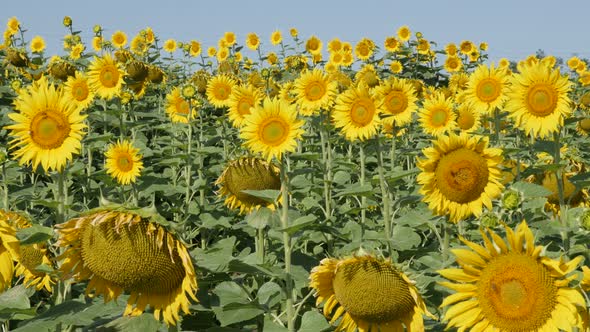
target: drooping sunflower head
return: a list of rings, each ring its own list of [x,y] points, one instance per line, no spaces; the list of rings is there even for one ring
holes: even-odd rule
[[[75,103],[79,104],[82,109],[84,109],[93,101],[94,97],[94,91],[90,88],[89,84],[88,79],[85,74],[80,72],[76,72],[75,76],[70,76],[65,84],[64,93],[65,96]]]
[[[193,109],[191,111],[189,102],[181,95],[181,90],[179,87],[175,87],[167,94],[166,99],[166,112],[170,118],[172,122],[179,123],[189,123],[189,113],[191,119],[195,119],[197,114],[197,110]]]
[[[514,118],[517,125],[527,133],[536,137],[546,137],[550,134],[557,131],[559,127],[563,125],[565,117],[569,116],[572,112],[568,95],[571,88],[571,84],[566,76],[562,76],[558,68],[553,69],[544,63],[540,62],[527,65],[523,64],[519,66],[520,73],[513,75],[507,101],[504,109],[509,112],[509,117]]]
[[[473,103],[475,107],[478,111],[488,113],[492,112],[497,108],[501,108],[505,100],[508,89],[508,76],[506,73],[505,69],[496,67],[493,64],[489,67],[482,64],[470,76],[466,92],[466,101]]]
[[[122,208],[100,208],[56,226],[59,237],[57,245],[66,249],[60,257],[64,260],[60,269],[66,278],[71,276],[77,281],[89,280],[85,293],[90,296],[103,295],[106,302],[115,300],[124,290],[130,294],[124,314],[134,316],[142,314],[148,304],[153,308],[155,318],[159,320],[161,316],[167,324],[175,325],[179,318],[179,311],[189,312],[189,297],[196,301],[195,293],[197,289],[197,285],[194,268],[186,246],[162,225],[156,222],[156,217],[150,211],[138,210],[129,211]]]
[[[230,98],[228,112],[228,116],[234,127],[239,128],[242,126],[246,115],[250,114],[252,107],[259,105],[262,100],[262,92],[250,84],[237,86],[233,90]]]
[[[218,108],[229,107],[230,98],[233,89],[236,85],[236,81],[231,77],[227,75],[224,74],[215,76],[208,81],[206,93],[209,101],[214,107]]]
[[[370,64],[364,64],[361,68],[355,75],[355,79],[357,82],[361,82],[365,83],[368,87],[372,88],[378,86],[381,80],[377,73],[377,72],[374,66]]]
[[[575,326],[585,332],[583,316],[587,316],[585,300],[579,290],[569,287],[569,282],[576,279],[576,275],[570,275],[572,271],[576,270],[583,258],[580,256],[568,262],[555,260],[542,256],[543,246],[535,246],[533,234],[524,220],[514,231],[506,225],[506,240],[488,229],[489,236],[481,230],[484,246],[462,238],[462,242],[470,249],[452,249],[460,268],[452,268],[439,271],[442,276],[452,281],[439,283],[443,286],[457,292],[444,299],[441,307],[449,307],[443,319],[447,321],[447,328],[457,327],[460,331],[468,329],[475,331],[495,330],[504,331],[571,331]]]
[[[297,113],[295,107],[284,100],[276,98],[271,99],[267,97],[264,99],[263,103],[251,108],[250,114],[245,116],[243,125],[240,131],[240,137],[245,141],[244,143],[248,148],[254,152],[261,153],[266,160],[270,160],[274,157],[280,159],[283,153],[295,150],[297,143],[296,139],[300,139],[304,131],[303,128],[304,121],[297,119]]]
[[[433,136],[437,137],[451,131],[456,128],[457,125],[455,119],[455,115],[453,111],[453,105],[452,98],[445,97],[444,93],[437,91],[430,98],[426,98],[420,111],[419,116],[422,127],[425,132]]]
[[[371,138],[377,131],[380,121],[379,114],[381,106],[381,101],[375,98],[369,90],[368,86],[361,82],[357,87],[353,86],[338,96],[335,106],[331,115],[336,128],[340,128],[346,139],[352,141],[358,139],[363,140]]]
[[[576,125],[576,131],[583,136],[587,136],[590,135],[590,117],[586,117],[579,120],[578,121]]]
[[[452,134],[448,136],[442,136],[433,142],[433,146],[423,149],[424,159],[418,160],[418,167],[422,170],[417,179],[422,186],[420,193],[424,195],[424,200],[432,211],[439,215],[448,215],[451,222],[457,222],[471,215],[481,216],[484,206],[491,210],[492,204],[492,199],[499,197],[504,187],[501,183],[501,174],[500,165],[502,161],[502,149],[488,148],[488,141],[487,137],[471,136],[462,132],[459,136]]]
[[[317,298],[316,302],[317,306],[323,303],[323,314],[330,319],[331,324],[338,323],[337,331],[354,332],[358,329],[362,331],[404,331],[404,325],[408,331],[424,331],[423,314],[431,316],[412,281],[389,261],[367,255],[342,259],[327,258],[322,260],[320,264],[312,269],[310,276],[310,287],[315,290]]]
[[[587,194],[587,190],[577,188],[570,180],[571,176],[575,175],[577,172],[569,172],[563,175],[563,179],[562,186],[564,203],[571,206],[587,205],[585,201]],[[560,207],[559,193],[558,186],[558,178],[554,172],[548,172],[544,174],[541,183],[542,186],[551,192],[551,194],[547,196],[546,210],[550,210],[558,214]]]
[[[88,77],[90,86],[99,97],[103,99],[109,100],[118,95],[121,89],[123,82],[123,78],[125,74],[119,63],[115,61],[110,54],[106,54],[102,57],[96,57],[89,66]]]
[[[386,116],[383,120],[386,123],[391,124],[395,123],[396,126],[402,126],[411,122],[413,113],[417,110],[417,98],[413,85],[404,79],[392,78],[380,85],[375,91],[378,99],[380,100],[382,114]]]
[[[301,108],[314,112],[322,108],[328,108],[332,103],[335,97],[337,84],[329,79],[329,76],[320,69],[315,69],[302,73],[295,83],[295,91]]]
[[[33,226],[29,219],[20,213],[10,211],[0,210],[0,243],[3,243],[0,247],[0,289],[3,290],[10,286],[13,270],[17,276],[23,276],[23,282],[26,287],[34,287],[38,290],[45,289],[51,293],[54,282],[49,274],[36,270],[39,265],[54,266],[48,253],[47,246],[43,243],[39,243],[22,245],[16,236],[16,231]],[[15,267],[13,261],[17,263]]]
[[[105,153],[106,160],[105,161],[106,172],[114,178],[121,184],[126,185],[136,181],[137,177],[139,177],[143,166],[142,157],[139,153],[139,149],[135,148],[129,141],[125,140],[110,145]]]
[[[82,122],[87,116],[80,114],[81,106],[73,103],[65,96],[62,89],[55,87],[43,77],[25,89],[21,89],[14,103],[17,112],[7,114],[14,123],[6,127],[14,138],[10,143],[14,158],[19,159],[19,164],[32,164],[34,170],[40,163],[46,172],[52,170],[61,171],[68,161],[72,160],[74,154],[78,153],[81,147],[80,141],[85,134],[84,130],[87,126]]]
[[[226,166],[223,172],[215,183],[220,187],[219,194],[222,198],[225,198],[224,203],[229,209],[238,209],[241,214],[248,213],[252,210],[264,206],[272,208],[273,204],[262,199],[244,192],[246,190],[279,190],[281,186],[279,170],[275,165],[259,158],[249,158],[243,157],[232,161]]]

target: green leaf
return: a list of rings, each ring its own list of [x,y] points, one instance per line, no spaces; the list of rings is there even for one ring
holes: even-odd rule
[[[372,188],[371,184],[366,184],[361,186],[360,184],[356,183],[348,186],[344,189],[338,192],[333,197],[350,196],[358,195],[363,196],[371,196],[373,192],[373,188]]]
[[[280,194],[280,190],[243,190],[240,192],[245,193],[264,200],[270,203],[275,203]]]
[[[27,309],[31,308],[26,288],[22,284],[14,287],[10,288],[0,295],[0,311],[9,310],[20,310]]]
[[[47,241],[53,237],[53,232],[52,228],[47,227],[36,224],[30,227],[21,229],[17,231],[16,235],[19,240],[21,245],[28,245]]]
[[[291,235],[311,224],[315,223],[317,219],[318,218],[314,215],[310,214],[309,215],[303,216],[294,220],[292,225],[286,228],[279,229],[279,231],[283,231],[286,232]]]
[[[259,289],[257,297],[260,303],[265,305],[269,308],[271,308],[282,300],[282,291],[281,287],[277,284],[271,281],[264,283]]]
[[[222,239],[210,247],[205,250],[196,247],[191,253],[191,255],[194,259],[197,266],[215,272],[228,272],[228,263],[234,259],[232,255],[236,240],[234,236]]]
[[[162,324],[156,320],[153,314],[149,313],[143,313],[142,315],[134,317],[130,317],[126,316],[118,318],[112,321],[107,324],[101,326],[96,330],[100,331],[104,329],[104,331],[129,331],[131,332],[158,331]]]
[[[333,182],[340,185],[343,185],[349,182],[350,182],[351,179],[350,172],[341,171],[337,171],[334,175],[333,178]]]
[[[221,283],[217,285],[213,291],[220,299],[220,304],[223,306],[227,305],[231,303],[238,303],[245,304],[250,302],[248,295],[245,290],[236,283],[231,281],[227,281]]]
[[[325,317],[321,314],[315,310],[311,310],[306,312],[303,314],[301,326],[298,332],[320,332],[331,328]]]
[[[552,192],[542,186],[536,184],[525,182],[520,181],[513,184],[511,188],[522,192],[524,196],[529,198],[536,197],[544,197],[550,195]]]
[[[273,219],[278,220],[279,218],[278,214],[271,210],[264,207],[257,210],[253,210],[252,212],[245,217],[245,220],[248,224],[256,229],[264,229],[269,223]]]
[[[254,318],[264,313],[264,310],[257,305],[253,303],[245,304],[236,303],[232,303],[221,308],[219,307],[214,307],[213,310],[215,313],[217,318],[220,322],[222,326],[227,326],[232,324],[249,320]]]
[[[286,332],[289,330],[288,329],[281,325],[275,322],[273,318],[269,315],[265,315],[264,324],[264,332]]]
[[[393,247],[399,250],[408,250],[419,245],[421,241],[420,236],[410,227],[396,225],[393,230]]]

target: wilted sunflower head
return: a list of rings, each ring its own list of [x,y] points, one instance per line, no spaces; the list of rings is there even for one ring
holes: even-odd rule
[[[10,48],[6,49],[6,58],[9,63],[16,67],[25,67],[29,64],[29,60],[27,54],[24,52],[17,50],[13,48]]]
[[[148,71],[148,80],[152,83],[157,84],[164,83],[166,79],[166,76],[163,70],[156,66],[151,65],[153,66],[149,66]]]
[[[154,317],[159,320],[161,315],[167,324],[175,325],[179,318],[179,311],[189,312],[189,297],[196,301],[195,293],[197,289],[197,285],[194,268],[186,247],[161,224],[163,218],[147,210],[129,210],[119,207],[108,207],[90,211],[65,223],[56,225],[59,239],[56,245],[66,249],[61,256],[63,263],[60,269],[66,278],[72,276],[78,281],[88,280],[86,294],[90,296],[103,295],[106,302],[114,300],[125,290],[130,293],[124,315],[141,315],[148,304],[154,309]]]
[[[67,81],[68,77],[74,77],[76,72],[76,67],[64,61],[58,61],[54,62],[49,66],[48,71],[51,76],[62,81]]]
[[[0,289],[3,290],[10,286],[12,278],[13,272],[18,276],[23,276],[25,287],[34,287],[38,290],[45,289],[51,293],[54,282],[49,274],[36,270],[41,264],[49,267],[53,266],[46,245],[42,243],[26,244],[22,245],[16,236],[18,230],[31,227],[32,223],[24,214],[10,211],[0,210]],[[15,267],[13,261],[17,263]]]
[[[438,271],[441,275],[454,282],[443,282],[439,284],[457,292],[445,298],[440,307],[450,306],[446,312],[443,319],[447,321],[447,328],[457,327],[461,331],[468,329],[472,330],[509,331],[570,331],[576,327],[581,331],[587,331],[583,317],[587,315],[585,299],[579,290],[569,286],[569,282],[577,279],[577,275],[571,273],[577,269],[584,257],[580,256],[570,261],[555,260],[542,256],[543,246],[535,246],[533,234],[524,220],[515,230],[505,225],[506,241],[493,231],[488,230],[489,236],[482,230],[483,245],[461,239],[468,248],[452,249],[461,268],[451,268]]]
[[[328,258],[322,260],[320,264],[313,269],[310,276],[310,287],[314,289],[317,295],[316,306],[323,304],[323,313],[327,318],[331,318],[330,323],[334,324],[341,318],[337,326],[337,331],[355,332],[357,328],[361,331],[404,331],[404,325],[408,331],[423,331],[424,327],[422,314],[433,317],[427,310],[423,301],[415,285],[404,273],[399,270],[389,261],[367,255],[342,259]]]
[[[148,75],[149,70],[148,66],[144,63],[140,61],[131,61],[133,62],[129,62],[126,66],[126,71],[128,75],[128,77],[137,82],[143,81]]]
[[[240,213],[247,213],[254,209],[264,206],[272,208],[272,204],[262,199],[244,192],[244,190],[279,190],[281,186],[279,170],[278,167],[259,158],[251,158],[243,157],[232,161],[227,165],[222,174],[215,183],[220,187],[219,195],[225,198],[224,204],[231,209],[239,209]]]

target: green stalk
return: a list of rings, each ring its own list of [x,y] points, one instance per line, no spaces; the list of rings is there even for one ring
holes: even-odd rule
[[[382,198],[382,211],[384,227],[385,235],[387,246],[388,253],[391,248],[391,227],[390,204],[390,197],[388,191],[387,184],[385,180],[384,170],[383,163],[383,154],[381,150],[380,138],[378,134],[376,140],[377,144],[378,160],[378,169]]]
[[[361,187],[365,185],[365,156],[364,145],[362,142],[359,144],[360,162],[360,183]],[[366,221],[366,196],[363,195],[361,198],[361,227],[364,233],[364,229]]]
[[[390,171],[393,172],[394,170],[395,165],[396,147],[396,139],[397,139],[396,135],[395,126],[395,121],[393,125],[393,131],[392,129],[393,136],[391,140],[390,160]]]
[[[192,106],[189,102],[188,122],[187,133],[186,131],[187,139],[187,162],[185,172],[186,183],[185,206],[185,217],[188,217],[189,207],[191,196],[191,182],[192,160],[191,156],[192,142]]]
[[[294,287],[291,272],[291,236],[287,231],[283,231],[284,261],[285,259],[285,293],[287,296],[286,302],[287,324],[288,331],[291,332],[295,331],[294,323],[295,319],[294,314]],[[283,229],[287,229],[289,226],[288,214],[289,206],[289,190],[288,186],[289,180],[287,170],[286,156],[282,156],[280,172],[281,176],[281,194],[282,198],[281,223]]]
[[[55,199],[58,203],[56,218],[56,223],[59,224],[65,222],[66,215],[65,210],[65,202],[66,198],[65,187],[65,170],[63,170],[58,172],[57,179],[57,184],[58,190],[56,196],[55,194]]]
[[[257,231],[257,235],[255,239],[256,254],[258,259],[258,263],[261,264],[265,263],[264,262],[265,254],[265,238],[264,229],[262,228],[258,228]]]
[[[443,263],[447,262],[449,258],[449,250],[450,246],[449,244],[450,240],[448,222],[445,218],[442,225],[443,235],[443,241],[441,244],[441,248]]]
[[[499,144],[500,140],[500,128],[501,124],[500,117],[500,112],[498,108],[495,108],[494,113],[494,122],[495,134],[494,138],[496,143]]]
[[[8,187],[7,181],[6,170],[5,162],[3,162],[2,165],[2,170],[3,190],[3,205],[4,209],[8,211],[9,210]]]
[[[324,126],[324,122],[322,121],[320,132],[321,147],[322,151],[322,155],[324,170],[324,184],[323,188],[324,200],[324,211],[326,220],[330,220],[332,215],[331,210],[332,210],[331,203],[331,186],[332,178],[331,161],[332,163],[331,146],[329,140],[328,134],[329,134],[327,130]]]
[[[565,204],[564,191],[564,181],[563,170],[560,166],[556,171],[556,178],[558,193],[559,207],[559,219],[562,227],[568,227],[566,218],[567,208]],[[555,150],[554,151],[554,164],[559,165],[561,161],[560,148],[560,131],[554,133]],[[568,250],[569,244],[568,234],[566,230],[561,231],[561,235],[565,250]]]

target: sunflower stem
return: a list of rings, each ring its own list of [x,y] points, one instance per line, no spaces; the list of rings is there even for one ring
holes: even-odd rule
[[[500,128],[501,124],[500,117],[500,112],[498,108],[495,108],[494,113],[494,124],[495,134],[494,138],[496,143],[499,144],[500,142]]]
[[[448,226],[448,220],[445,219],[442,224],[443,237],[443,241],[441,244],[441,248],[443,263],[445,265],[449,258],[449,251],[450,239],[449,232],[450,230]]]
[[[395,121],[392,126],[392,132],[391,147],[389,155],[390,159],[390,171],[393,172],[394,170],[395,165],[396,149],[396,132]],[[403,164],[403,159],[402,162]]]
[[[386,243],[389,254],[391,250],[391,228],[390,205],[390,198],[385,178],[383,162],[383,154],[381,149],[380,138],[379,134],[376,139],[377,144],[378,162],[378,171],[382,197],[382,211]]]
[[[192,104],[189,100],[188,123],[186,134],[187,136],[187,160],[185,172],[186,185],[185,204],[185,217],[188,217],[190,201],[191,197],[191,187],[192,159],[191,155],[192,151],[192,110]]]
[[[562,227],[567,227],[566,212],[566,208],[564,194],[564,180],[562,167],[559,167],[556,171],[556,179],[558,192],[559,208],[559,219]],[[554,151],[554,164],[559,165],[561,162],[560,147],[560,133],[558,130],[554,135],[555,148]],[[561,231],[561,235],[564,247],[564,250],[568,251],[569,245],[568,232],[566,230]]]
[[[360,172],[360,184],[362,188],[365,184],[365,156],[364,145],[362,142],[359,144]],[[363,195],[361,198],[361,227],[362,231],[361,235],[364,235],[364,229],[366,221],[366,196]],[[362,242],[362,238],[361,236],[361,240]]]
[[[54,199],[58,202],[56,217],[56,223],[59,224],[63,223],[65,220],[65,198],[66,200],[65,191],[65,170],[61,170],[63,171],[58,171],[57,176],[57,193]]]
[[[258,259],[258,263],[261,264],[265,263],[264,262],[265,254],[265,236],[264,229],[262,228],[258,228],[257,231],[257,236],[255,239],[256,254]]]
[[[2,164],[2,171],[3,191],[3,205],[4,209],[8,211],[9,210],[8,187],[6,172],[6,164],[4,161]]]
[[[331,210],[332,210],[331,203],[331,189],[332,175],[331,164],[332,160],[331,147],[329,140],[329,136],[327,125],[324,121],[322,121],[321,125],[320,134],[321,145],[322,151],[322,155],[324,170],[324,184],[323,188],[324,192],[324,211],[326,220],[329,221],[332,215]],[[322,111],[322,115],[324,114]],[[324,119],[322,116],[322,120]]]
[[[286,156],[281,157],[281,166],[280,170],[281,178],[281,197],[282,201],[281,220],[282,229],[284,229],[283,234],[284,257],[285,263],[285,293],[287,297],[286,302],[287,324],[288,331],[295,331],[294,324],[295,317],[294,316],[294,292],[293,282],[291,274],[291,237],[288,231],[285,230],[289,227],[288,213],[289,207],[289,197],[287,162]]]

